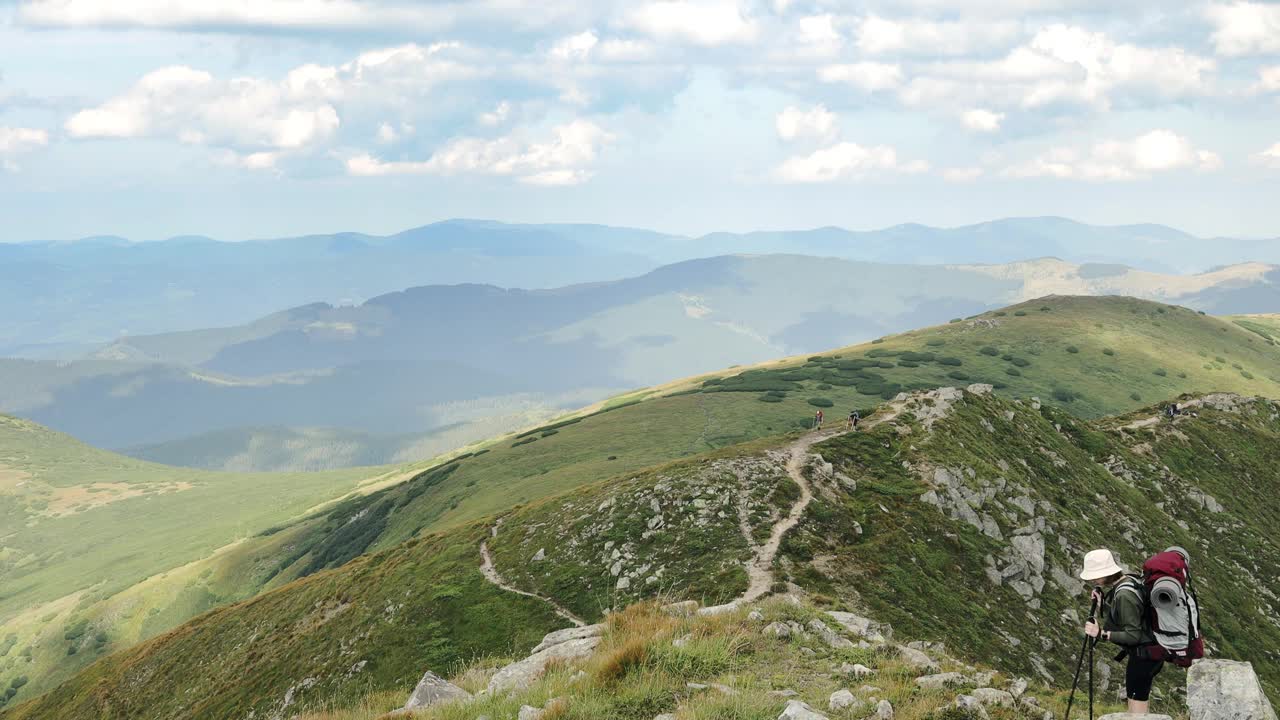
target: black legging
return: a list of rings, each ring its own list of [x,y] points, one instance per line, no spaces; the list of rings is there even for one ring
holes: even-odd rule
[[[1126,698],[1138,701],[1145,701],[1149,700],[1154,679],[1164,667],[1164,661],[1144,659],[1130,652],[1128,659],[1125,676],[1126,690]]]

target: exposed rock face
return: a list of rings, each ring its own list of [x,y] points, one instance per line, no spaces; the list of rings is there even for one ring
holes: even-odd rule
[[[429,671],[424,674],[404,706],[404,710],[412,710],[466,700],[472,698],[471,694]]]
[[[825,613],[847,630],[873,643],[883,643],[893,636],[890,624],[877,622],[865,617],[846,612],[830,611]]]
[[[1277,716],[1263,692],[1257,677],[1250,663],[1225,660],[1202,660],[1195,663],[1187,674],[1187,701],[1191,720],[1276,720]]]
[[[553,660],[574,660],[588,657],[599,643],[603,625],[595,625],[581,628],[572,628],[548,634],[533,653],[529,657],[502,668],[491,679],[485,692],[494,693],[525,689],[542,674],[547,664]]]
[[[784,710],[779,716],[778,720],[828,720],[827,716],[819,712],[802,701],[794,700],[790,700]]]

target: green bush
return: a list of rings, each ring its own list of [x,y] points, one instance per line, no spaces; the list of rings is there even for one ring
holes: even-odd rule
[[[1227,362],[1225,358],[1221,356],[1215,356],[1214,358],[1216,362],[1225,364]]]
[[[997,317],[1003,317],[1007,315],[1008,314],[1004,311],[996,311],[992,314]]]
[[[1162,368],[1158,368],[1152,372],[1157,376],[1164,377],[1168,374],[1166,369]]]
[[[979,352],[984,355],[994,357],[1000,354],[998,350],[994,347],[990,346],[986,346],[981,348]]]
[[[936,358],[936,354],[929,352],[920,352],[908,351],[902,353],[899,357],[899,359],[908,361],[921,363],[926,362],[933,362]]]
[[[1030,366],[1031,362],[1023,358],[1017,357],[1013,357],[1010,361],[1012,364],[1018,367],[1026,367]]]
[[[549,429],[544,431],[539,435],[543,438],[545,438],[559,433],[559,429]]]
[[[539,437],[530,436],[523,439],[516,441],[509,447],[513,448],[531,443],[537,441]]]
[[[1004,389],[1008,387],[1008,385],[1002,381],[997,380],[990,383],[995,390]]]
[[[1005,369],[1006,374],[1017,377],[1022,375],[1021,371],[1014,367],[1010,367]]]
[[[963,318],[954,318],[949,321],[950,324],[954,324],[959,323],[963,321]]]
[[[1049,312],[1053,309],[1051,307],[1046,305],[1047,306],[1042,306],[1038,309],[1042,312]]]
[[[872,340],[872,344],[880,344],[884,342],[884,338],[879,338]]]
[[[1079,354],[1079,347],[1072,345],[1070,345],[1065,348],[1067,353],[1074,354]]]
[[[1052,395],[1055,399],[1061,402],[1071,402],[1078,398],[1078,394],[1066,388],[1057,388],[1053,390]]]
[[[1111,356],[1115,356],[1115,351],[1111,348],[1103,348],[1102,352],[1104,355]]]
[[[1132,392],[1129,397],[1133,400],[1137,402],[1141,402],[1142,398],[1138,392]]]
[[[18,676],[13,679],[10,684],[12,688],[20,688],[28,683],[28,679],[27,676]]]
[[[1253,380],[1255,376],[1250,372],[1245,370],[1241,370],[1240,373],[1245,379]]]
[[[947,343],[944,339],[938,338],[927,340],[926,345],[930,347],[938,347],[943,346]]]
[[[822,408],[832,407],[835,403],[831,400],[823,397],[815,397],[813,398],[809,398],[807,402],[812,406]]]
[[[920,363],[912,361],[904,360],[900,360],[898,363],[898,367],[909,368],[916,368],[920,366]]]
[[[1239,370],[1243,370],[1243,368],[1241,364],[1237,363],[1232,363],[1232,367],[1235,369]]]
[[[1023,317],[1027,315],[1026,311],[1019,310],[1015,311],[1014,315],[1018,317]]]
[[[962,366],[963,362],[960,358],[952,357],[942,357],[936,361],[940,364],[946,366]]]
[[[829,383],[824,383],[817,384],[816,388],[820,390],[829,390],[834,389],[834,386]]]
[[[757,397],[757,401],[758,400],[762,402],[775,403],[779,403],[783,401],[783,397],[776,396],[765,393]]]
[[[1187,379],[1188,376],[1186,372],[1179,372],[1177,376],[1181,379]]]
[[[949,378],[962,381],[966,381],[970,380],[970,376],[966,373],[962,371],[952,371],[947,374]]]

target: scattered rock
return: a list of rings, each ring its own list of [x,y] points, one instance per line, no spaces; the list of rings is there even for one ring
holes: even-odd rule
[[[669,614],[679,616],[687,616],[692,614],[698,609],[699,603],[690,599],[689,601],[678,602],[669,604],[662,607],[663,611]]]
[[[877,622],[865,617],[846,612],[829,611],[825,613],[847,630],[874,643],[885,643],[892,635],[892,629],[889,624]]]
[[[988,687],[981,687],[974,690],[971,694],[975,699],[983,705],[992,706],[1009,707],[1013,707],[1015,703],[1015,697],[1009,692]]]
[[[847,639],[839,635],[821,621],[813,618],[808,624],[808,628],[821,638],[825,642],[834,649],[850,649],[854,648],[854,644]]]
[[[969,715],[984,719],[989,717],[985,709],[977,698],[971,695],[958,695],[954,702],[955,707],[966,710]]]
[[[423,676],[411,694],[404,707],[406,711],[466,700],[472,698],[471,694],[428,671]]]
[[[890,702],[887,700],[881,699],[878,704],[875,712],[871,717],[876,718],[876,720],[891,720],[894,716],[894,710]]]
[[[588,657],[600,642],[600,636],[573,639],[547,647],[525,659],[502,668],[491,679],[485,692],[494,693],[525,689],[542,674],[547,664],[554,660],[574,660]]]
[[[537,552],[532,559],[533,562],[539,562],[545,560],[545,548],[540,548]]]
[[[757,610],[753,610],[747,616],[749,621],[756,622],[762,622],[764,618],[763,614]]]
[[[1276,720],[1277,716],[1262,690],[1258,679],[1250,663],[1225,660],[1206,660],[1197,661],[1187,673],[1187,703],[1191,720]]]
[[[519,710],[517,718],[519,720],[541,720],[545,710],[526,705],[523,705]]]
[[[1016,698],[1021,697],[1026,691],[1028,687],[1028,681],[1023,678],[1016,678],[1009,684],[1009,691],[1012,696]]]
[[[903,661],[913,668],[921,670],[935,670],[939,669],[938,664],[922,651],[898,644],[897,649]]]
[[[932,690],[936,690],[944,688],[949,685],[958,685],[963,684],[966,680],[965,676],[956,672],[948,672],[918,677],[916,681],[917,686],[923,689]]]
[[[700,616],[713,616],[730,613],[740,609],[736,601],[722,605],[699,608],[695,613]]]
[[[601,623],[582,627],[572,627],[550,633],[532,650],[530,654],[536,654],[550,647],[572,640],[591,637],[597,637],[603,633],[605,625]]]
[[[876,675],[876,670],[870,668],[861,664],[855,664],[843,663],[839,669],[839,673],[845,675],[851,675],[857,678],[864,678]]]
[[[784,710],[779,716],[778,720],[829,720],[827,716],[817,711],[810,706],[803,702],[798,700],[789,700]]]
[[[841,689],[831,694],[829,701],[829,708],[833,711],[837,711],[856,706],[861,705],[862,701],[855,696],[849,689]]]
[[[763,633],[767,635],[772,635],[781,638],[786,638],[790,637],[792,633],[789,626],[780,622],[775,622],[770,624],[763,629]]]

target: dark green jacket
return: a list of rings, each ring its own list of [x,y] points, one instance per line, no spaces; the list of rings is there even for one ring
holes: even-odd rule
[[[1155,643],[1155,638],[1145,620],[1146,611],[1144,598],[1145,594],[1141,581],[1129,576],[1125,576],[1108,589],[1104,597],[1102,615],[1104,621],[1103,628],[1111,633],[1110,642],[1129,648]]]

